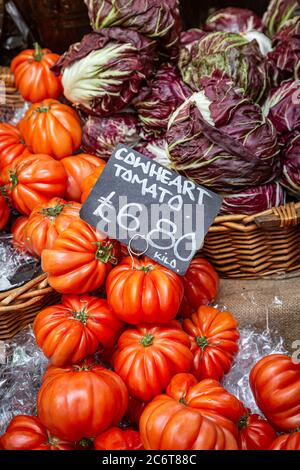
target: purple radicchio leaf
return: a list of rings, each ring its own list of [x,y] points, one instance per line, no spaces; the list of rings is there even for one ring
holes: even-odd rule
[[[155,42],[143,36],[135,31],[118,28],[111,28],[98,33],[92,33],[84,36],[81,42],[73,45],[58,61],[53,69],[57,72],[62,71],[62,81],[65,97],[74,104],[89,114],[110,115],[124,108],[139,90],[144,79],[148,78],[153,73],[155,54]]]
[[[170,59],[176,59],[178,54],[178,45],[181,28],[181,19],[179,11],[179,0],[85,0],[88,10],[90,20],[93,30],[97,32],[102,32],[104,28],[121,27],[137,31],[145,36],[157,41],[159,45],[159,52],[163,55]]]
[[[142,88],[140,93],[132,102],[137,112],[145,133],[148,134],[160,135],[166,132],[168,121],[170,116],[175,109],[184,102],[187,97],[191,95],[190,91],[184,83],[177,68],[169,62],[161,65],[154,77],[150,80],[144,88]]]
[[[225,196],[222,203],[221,212],[225,214],[237,214],[252,215],[266,210],[275,207],[285,204],[286,196],[284,188],[277,182],[273,182],[267,184],[246,189],[239,193]]]
[[[87,116],[82,119],[83,125],[83,131],[82,148],[85,152],[93,154],[105,159],[109,158],[117,145],[120,143],[130,146],[134,146],[140,141],[140,131],[138,123],[138,119],[135,114],[128,112],[121,113],[117,113],[112,116],[103,117],[91,116]]]
[[[295,132],[291,137],[289,141],[286,145],[282,154],[283,172],[280,181],[283,186],[287,189],[287,191],[298,199],[300,199],[300,132]]]
[[[211,32],[220,31],[224,31],[238,33],[243,33],[251,31],[256,31],[263,32],[263,25],[262,20],[252,11],[247,9],[241,8],[229,7],[217,11],[211,14],[208,18],[204,26],[204,30]]]
[[[170,118],[168,126],[167,136],[169,155],[174,169],[192,179],[197,183],[211,188],[216,191],[228,193],[242,189],[267,183],[276,179],[280,171],[280,164],[278,156],[279,150],[276,131],[271,121],[265,118],[260,107],[244,96],[240,89],[236,88],[229,78],[219,72],[215,72],[212,77],[206,77],[201,80],[202,90],[188,98],[173,114]]]
[[[264,114],[272,121],[278,133],[281,143],[285,143],[290,136],[290,133],[297,130],[300,131],[300,80],[295,81],[293,80],[287,80],[278,87],[272,90],[263,107]]]

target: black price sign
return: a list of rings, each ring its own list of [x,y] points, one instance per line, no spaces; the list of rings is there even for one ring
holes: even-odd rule
[[[83,206],[80,214],[81,218],[100,231],[104,232],[111,238],[116,239],[125,244],[135,253],[143,253],[155,261],[181,275],[185,274],[194,255],[201,248],[206,234],[215,217],[219,212],[222,201],[221,197],[173,171],[140,154],[127,146],[119,145],[109,160],[103,172]]]

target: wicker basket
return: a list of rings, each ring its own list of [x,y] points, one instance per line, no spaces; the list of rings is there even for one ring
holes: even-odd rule
[[[212,263],[223,278],[253,279],[278,276],[288,273],[296,274],[300,267],[300,203],[292,203],[265,211],[252,216],[238,215],[218,216],[207,234],[202,252]]]
[[[47,306],[55,304],[60,298],[59,294],[52,289],[48,284],[47,278],[47,274],[42,274],[24,285],[18,288],[6,292],[0,293],[0,340],[6,341],[10,339],[22,329],[33,321],[37,313],[42,309]]]

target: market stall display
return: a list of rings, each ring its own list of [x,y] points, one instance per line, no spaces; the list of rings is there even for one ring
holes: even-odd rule
[[[255,450],[300,449],[300,362],[287,354],[283,340],[270,330],[257,330],[253,325],[239,326],[238,313],[217,302],[221,277],[258,278],[300,271],[300,152],[299,24],[295,1],[273,0],[263,18],[244,8],[228,8],[212,13],[199,28],[183,31],[178,0],[144,2],[132,1],[85,0],[92,30],[60,56],[37,44],[14,57],[5,85],[19,90],[23,107],[0,122],[0,251],[3,255],[0,283],[0,338],[3,342],[5,365],[0,367],[0,448],[7,450]],[[164,184],[172,174],[176,185],[185,177],[185,184],[167,205],[183,214],[183,206],[175,207],[173,199],[182,191],[201,189],[198,204],[204,206],[203,195],[219,199],[220,215],[211,218],[204,241],[184,273],[160,257],[160,244],[153,259],[136,251],[119,236],[84,221],[83,211],[96,195],[94,186],[121,154],[108,161],[118,144],[130,146],[128,160],[138,152],[148,157],[148,174],[160,162],[159,177]],[[111,209],[108,199],[99,196],[102,222],[110,222],[102,208]],[[139,216],[125,213],[125,228],[130,230],[142,212]],[[168,232],[158,222],[153,231],[174,239],[175,230]],[[171,216],[158,221],[175,228]],[[135,160],[132,166],[143,166],[143,160]],[[169,247],[166,243],[161,250],[165,256]]]

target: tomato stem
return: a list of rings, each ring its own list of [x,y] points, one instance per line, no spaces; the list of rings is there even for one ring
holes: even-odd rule
[[[56,218],[62,211],[66,205],[61,203],[53,207],[50,207],[44,208],[39,212],[43,215],[50,218]]]
[[[239,419],[238,424],[238,429],[240,430],[246,428],[248,419],[249,418],[249,414],[243,416]]]
[[[35,61],[40,62],[45,54],[44,53],[42,50],[41,46],[36,42],[34,44],[34,52],[33,56]]]
[[[148,347],[152,345],[153,344],[154,336],[155,335],[149,334],[147,333],[140,341],[140,345],[141,343],[144,347]]]
[[[202,337],[198,336],[194,338],[196,339],[195,340],[197,344],[202,350],[203,352],[205,349],[209,344],[207,340],[207,338],[206,336]]]
[[[12,187],[11,189],[13,189],[17,186],[18,182],[17,174],[16,170],[12,171],[11,169],[9,172],[10,177],[9,175],[9,182],[11,183]]]
[[[137,270],[140,270],[145,272],[146,273],[150,272],[153,268],[153,266],[151,265],[146,266],[138,267]]]
[[[93,440],[89,438],[82,438],[78,443],[81,447],[86,448],[92,447],[91,446],[93,442]]]
[[[180,398],[179,403],[184,404],[182,405],[187,406],[188,405],[186,400],[185,397],[186,396],[184,396]]]
[[[72,311],[72,314],[75,319],[80,322],[84,325],[86,325],[88,320],[88,316],[87,311],[85,306],[82,310],[76,311]]]
[[[104,242],[95,242],[95,243],[98,247],[98,248],[95,254],[95,258],[100,261],[104,263],[108,263],[109,262],[112,264],[117,264],[117,260],[113,255],[113,248],[114,250],[113,244],[106,241]]]
[[[41,105],[41,106],[36,108],[35,111],[41,113],[45,113],[49,111],[51,109],[47,106],[45,106]]]

